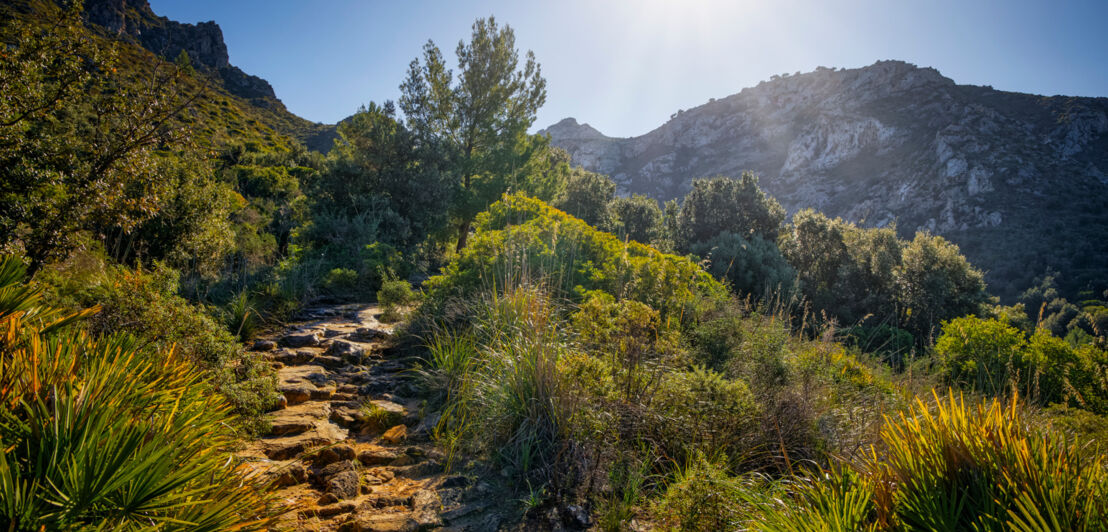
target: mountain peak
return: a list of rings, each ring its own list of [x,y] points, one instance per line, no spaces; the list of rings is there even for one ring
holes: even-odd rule
[[[588,124],[579,124],[575,118],[569,117],[562,120],[538,132],[539,134],[544,135],[548,134],[553,137],[562,138],[568,138],[580,140],[593,140],[606,139],[610,138]]]
[[[896,227],[905,235],[920,229],[940,234],[964,246],[968,257],[989,271],[987,279],[999,295],[1011,297],[1018,287],[1026,286],[1025,274],[1068,267],[1050,257],[1083,256],[1082,246],[1098,256],[1108,253],[1102,238],[1073,239],[1070,249],[1059,251],[1049,235],[1069,231],[1068,227],[1106,227],[1108,222],[1097,202],[1108,194],[1108,99],[1042,96],[996,91],[989,87],[958,85],[934,69],[900,61],[879,61],[867,66],[849,69],[820,68],[808,73],[775,76],[741,92],[683,111],[647,134],[630,138],[609,138],[572,119],[548,127],[552,144],[569,152],[574,163],[611,177],[624,193],[641,193],[663,200],[684,196],[692,179],[752,170],[762,175],[762,185],[791,212],[808,207],[866,225]],[[1064,215],[1048,209],[1049,205],[1071,205]],[[1012,230],[1027,224],[1038,227],[1033,231]]]

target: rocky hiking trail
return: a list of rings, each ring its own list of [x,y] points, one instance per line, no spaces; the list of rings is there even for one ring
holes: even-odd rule
[[[255,475],[274,481],[278,505],[288,510],[279,518],[275,529],[337,531],[497,530],[502,518],[490,500],[495,498],[489,484],[443,470],[443,457],[428,438],[439,416],[424,416],[412,378],[410,362],[389,352],[392,327],[377,320],[378,310],[374,305],[342,305],[308,309],[282,333],[257,340],[252,349],[263,352],[277,369],[283,407],[273,412],[270,433],[247,443],[237,455]]]

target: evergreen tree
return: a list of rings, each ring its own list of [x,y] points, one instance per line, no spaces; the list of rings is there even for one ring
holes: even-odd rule
[[[499,27],[493,17],[474,22],[470,43],[459,42],[457,49],[458,74],[456,80],[438,47],[431,40],[425,45],[422,62],[418,59],[412,60],[407,79],[400,87],[402,94],[399,102],[409,128],[423,140],[442,143],[451,150],[452,171],[461,183],[452,209],[458,232],[457,249],[464,249],[472,221],[477,214],[508,189],[511,177],[504,170],[523,166],[527,160],[517,150],[526,139],[526,132],[546,98],[545,81],[532,52],[528,51],[523,68],[519,69],[519,54],[515,47],[515,34],[509,26]]]

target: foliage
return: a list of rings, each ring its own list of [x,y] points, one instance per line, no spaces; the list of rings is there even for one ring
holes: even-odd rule
[[[0,129],[0,246],[11,249],[18,244],[30,259],[32,274],[49,261],[64,257],[73,247],[77,231],[94,226],[128,232],[157,211],[157,191],[164,186],[155,164],[155,150],[166,142],[181,142],[182,133],[174,121],[183,114],[201,93],[185,86],[183,71],[169,64],[150,73],[148,78],[139,83],[116,71],[116,52],[88,35],[81,25],[79,8],[55,14],[50,24],[36,25],[12,18],[3,31],[13,39],[8,53],[0,55]]]
[[[74,307],[100,306],[101,311],[86,324],[92,334],[102,336],[125,333],[134,335],[152,349],[167,351],[173,349],[181,360],[188,361],[207,372],[209,389],[214,387],[233,405],[248,429],[257,431],[264,423],[261,415],[272,405],[276,384],[270,368],[258,354],[244,351],[230,331],[209,314],[177,295],[177,272],[160,265],[151,271],[131,270],[118,266],[108,266],[86,278],[79,276],[73,267],[62,267],[44,272],[43,283],[54,284],[55,299]]]
[[[520,142],[526,142],[526,132],[546,98],[545,81],[532,52],[528,52],[522,69],[517,70],[519,62],[514,33],[509,26],[499,27],[493,17],[475,21],[469,43],[460,42],[457,48],[458,72],[457,83],[437,46],[431,40],[424,46],[423,61],[412,60],[407,78],[401,86],[400,106],[407,120],[406,124],[420,139],[444,145],[451,153],[453,173],[460,181],[460,190],[452,205],[453,215],[458,223],[458,251],[465,247],[470,225],[476,214],[506,191],[514,168],[524,166],[529,150],[521,149]]]
[[[874,354],[884,362],[899,371],[904,369],[909,355],[915,345],[915,341],[911,334],[905,330],[887,325],[879,325],[875,326],[855,326],[845,331],[847,344],[859,348],[862,352]]]
[[[96,337],[72,328],[60,330],[42,317],[59,315],[57,310],[41,306],[39,288],[19,285],[25,272],[8,256],[0,264],[0,357],[0,441],[5,450],[0,456],[0,521],[12,529],[69,529],[101,527],[123,530],[161,530],[187,527],[194,530],[263,529],[270,511],[260,486],[227,460],[232,438],[227,429],[229,408],[220,396],[206,393],[202,374],[190,363],[172,352],[141,345],[132,337],[121,335]]]
[[[691,456],[667,486],[664,493],[652,507],[652,514],[665,524],[679,530],[711,532],[736,529],[743,516],[742,497],[745,486],[737,479],[728,474],[726,456],[712,461],[702,451]]]
[[[797,273],[787,261],[774,243],[756,235],[745,238],[741,235],[724,231],[706,242],[693,244],[689,251],[710,261],[707,270],[719,279],[728,281],[733,291],[741,295],[751,295],[757,298],[782,295],[787,297],[795,291]]]
[[[905,245],[900,266],[896,269],[898,305],[903,309],[903,327],[920,338],[934,335],[933,327],[942,321],[977,312],[986,299],[985,286],[982,273],[967,262],[957,247],[941,237],[917,233],[914,239]]]
[[[607,176],[587,171],[577,167],[572,170],[567,176],[563,193],[552,205],[584,221],[593,227],[602,228],[609,224],[609,218],[608,205],[613,201],[616,185]]]
[[[377,231],[382,243],[389,244],[406,253],[410,253],[431,234],[440,231],[446,223],[446,216],[454,190],[444,165],[442,149],[437,143],[420,142],[418,137],[398,122],[391,102],[382,107],[372,103],[338,125],[339,138],[330,154],[326,171],[311,185],[312,199],[317,211],[327,210],[329,216],[357,216],[361,213],[377,212],[382,222]]]
[[[555,484],[569,474],[558,461],[562,459],[558,451],[566,442],[569,421],[575,409],[574,402],[556,368],[566,347],[556,328],[554,309],[545,295],[536,288],[518,287],[502,293],[493,293],[474,303],[469,312],[473,325],[467,330],[445,331],[435,336],[431,344],[431,354],[420,374],[425,385],[442,387],[433,390],[446,400],[444,413],[436,432],[436,439],[452,453],[459,447],[490,457],[507,470],[518,486]]]
[[[831,472],[826,478],[798,485],[792,500],[770,505],[756,518],[758,530],[1098,530],[1108,525],[1108,474],[1101,456],[1091,455],[1056,433],[1026,424],[1015,399],[1006,405],[996,400],[968,408],[963,399],[950,396],[930,407],[920,400],[910,413],[890,422],[882,432],[883,453],[873,452],[856,472],[846,469]]]
[[[863,325],[872,318],[878,323],[906,330],[922,345],[931,340],[940,321],[980,311],[986,300],[985,286],[981,272],[968,263],[958,247],[939,237],[918,232],[910,242],[897,239],[895,228],[864,229],[839,219],[831,219],[807,208],[795,214],[792,223],[780,240],[780,249],[790,264],[797,270],[802,291],[815,309],[827,312],[844,324]]]
[[[662,212],[656,200],[645,196],[636,194],[629,197],[620,197],[611,201],[607,207],[611,218],[609,231],[622,239],[628,239],[647,244],[651,244],[661,236],[662,226]]]
[[[406,280],[401,279],[391,278],[384,281],[377,293],[377,301],[383,310],[382,314],[387,321],[393,321],[399,318],[401,309],[410,305],[416,301],[417,297],[412,288],[411,283]]]
[[[554,297],[579,299],[590,290],[602,290],[616,297],[645,303],[660,313],[661,319],[681,318],[701,297],[724,298],[724,288],[689,259],[661,253],[650,247],[634,242],[625,243],[537,200],[509,194],[479,217],[476,224],[477,232],[470,246],[445,268],[442,275],[431,278],[424,286],[434,306],[487,287],[508,285],[510,281],[531,278],[543,281],[553,292]]]
[[[1082,407],[1101,414],[1108,412],[1108,353],[1096,346],[1088,345],[1076,347],[1040,328],[1028,337],[1021,331],[996,319],[984,319],[968,316],[944,323],[941,334],[935,345],[935,352],[940,357],[941,373],[949,382],[992,395],[1002,396],[1017,393],[1034,402],[1045,405],[1058,402]]]
[[[721,233],[727,232],[746,237],[757,236],[770,241],[775,240],[785,217],[785,211],[776,200],[768,196],[759,188],[757,175],[745,171],[739,179],[722,177],[694,180],[690,191],[681,204],[676,220],[678,245],[680,249],[688,249],[698,242],[706,242]]]

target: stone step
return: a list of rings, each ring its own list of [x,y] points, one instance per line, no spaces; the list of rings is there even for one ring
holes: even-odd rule
[[[312,429],[295,435],[266,437],[258,440],[257,444],[262,453],[272,460],[285,460],[296,456],[313,447],[328,445],[344,440],[349,436],[348,431],[328,421],[320,421]]]
[[[332,409],[330,403],[326,402],[315,401],[291,406],[274,414],[271,424],[270,435],[289,435],[303,433],[313,429],[321,422],[328,421],[331,415]]]

